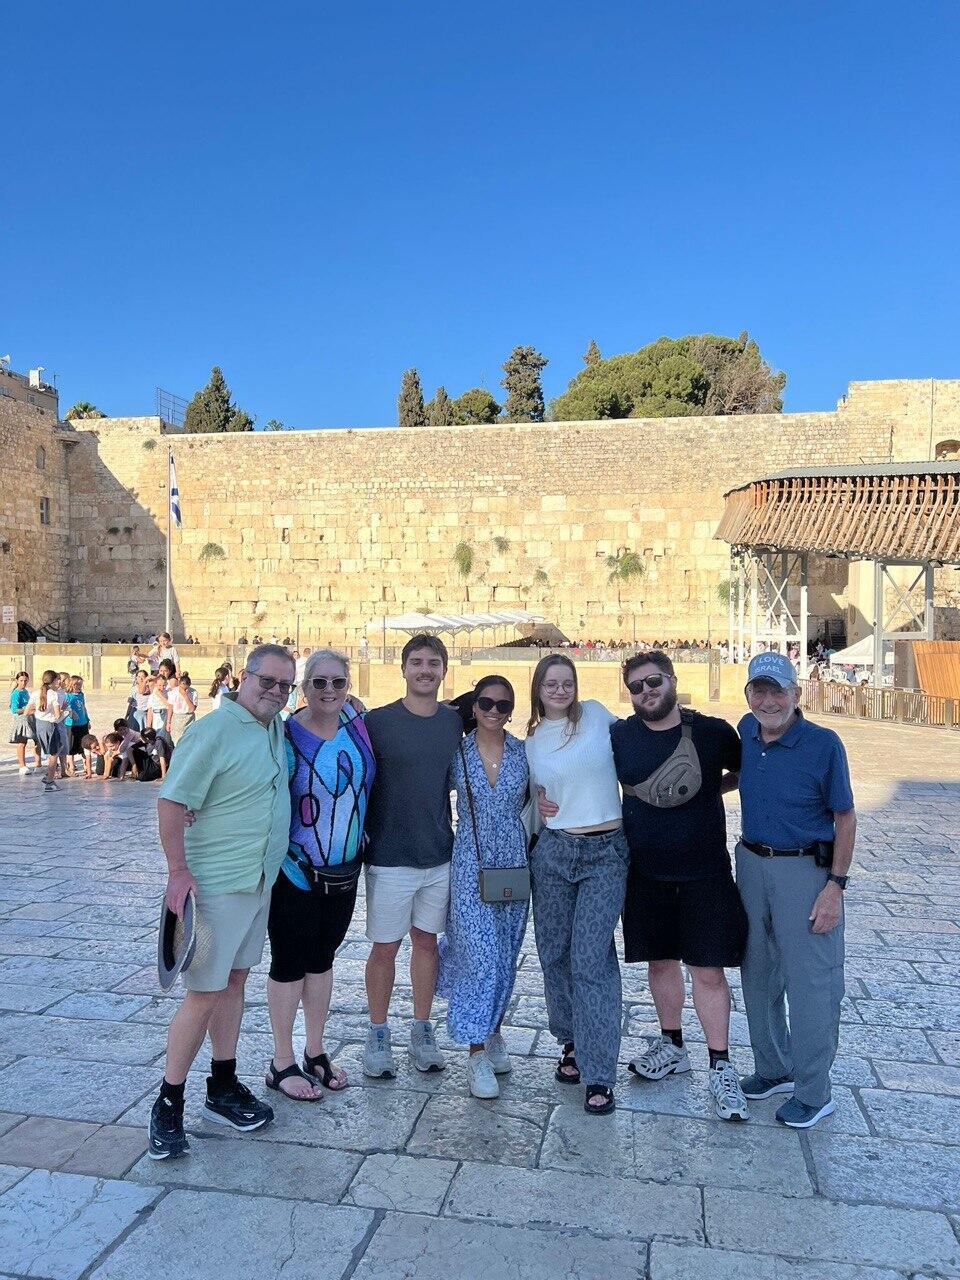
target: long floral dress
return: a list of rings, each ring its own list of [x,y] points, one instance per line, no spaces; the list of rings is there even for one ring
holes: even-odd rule
[[[503,1016],[513,991],[517,962],[527,923],[528,902],[484,903],[479,894],[479,862],[464,775],[465,759],[472,790],[483,867],[513,867],[527,864],[526,835],[519,816],[528,798],[528,771],[525,748],[518,739],[506,733],[503,756],[495,788],[490,785],[472,732],[463,740],[463,755],[458,751],[451,771],[457,792],[457,827],[452,855],[450,901],[446,930],[439,940],[440,960],[437,994],[448,999],[447,1028],[456,1043],[482,1043],[493,1033]]]

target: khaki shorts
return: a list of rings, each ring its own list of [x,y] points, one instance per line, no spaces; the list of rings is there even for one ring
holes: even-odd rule
[[[267,889],[262,881],[254,891],[206,895],[201,892],[197,898],[197,912],[211,932],[211,941],[204,954],[198,955],[182,975],[184,986],[189,990],[201,992],[221,991],[227,987],[230,973],[233,969],[243,970],[255,967],[261,961],[266,936],[272,885]]]
[[[366,866],[366,935],[371,942],[388,943],[400,941],[414,926],[428,933],[438,934],[445,930],[449,898],[450,863],[427,869]]]

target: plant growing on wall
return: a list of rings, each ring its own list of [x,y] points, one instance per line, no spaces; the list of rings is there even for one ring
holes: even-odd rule
[[[155,449],[157,444],[156,440],[150,439],[146,439],[143,444],[143,448],[148,451],[151,451]]]
[[[622,603],[622,590],[634,580],[642,577],[645,571],[645,567],[640,555],[626,547],[620,547],[615,554],[606,556],[605,563],[609,571],[607,583],[616,586],[618,610]]]
[[[203,547],[200,553],[200,560],[205,561],[220,559],[225,557],[225,552],[222,546],[213,542],[208,542]]]
[[[495,535],[492,539],[493,546],[499,554],[505,554],[509,548],[510,544],[508,538],[502,535]]]
[[[474,551],[471,545],[465,541],[461,541],[455,547],[452,558],[455,566],[460,576],[466,579],[471,575],[474,565]]]

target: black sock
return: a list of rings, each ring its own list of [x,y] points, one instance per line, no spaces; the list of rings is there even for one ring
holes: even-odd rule
[[[160,1097],[168,1099],[182,1112],[184,1103],[185,1082],[178,1085],[170,1084],[164,1077],[160,1087]]]
[[[717,1050],[708,1047],[709,1059],[709,1065],[712,1070],[716,1066],[718,1062],[724,1061],[729,1062],[729,1049]]]
[[[674,1030],[661,1027],[661,1034],[669,1037],[674,1045],[679,1048],[683,1046],[683,1038],[682,1031],[678,1029]]]
[[[211,1059],[211,1086],[214,1091],[220,1091],[230,1087],[236,1080],[236,1059],[218,1060]]]

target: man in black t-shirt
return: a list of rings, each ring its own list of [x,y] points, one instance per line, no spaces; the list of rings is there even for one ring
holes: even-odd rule
[[[720,1118],[748,1119],[747,1105],[729,1058],[730,993],[723,968],[740,964],[747,933],[746,916],[733,878],[727,848],[723,792],[736,789],[740,764],[740,740],[735,729],[724,720],[679,709],[673,665],[666,654],[658,650],[632,656],[625,664],[623,674],[636,714],[610,727],[616,773],[623,789],[623,824],[632,859],[622,920],[626,962],[647,961],[650,986],[662,1033],[629,1069],[638,1077],[652,1081],[691,1069],[680,1026],[685,996],[681,961],[687,965],[692,981],[694,1005],[706,1037],[710,1060],[709,1085]],[[692,762],[684,766],[691,743],[699,766],[699,786]],[[658,773],[669,759],[668,777]]]

